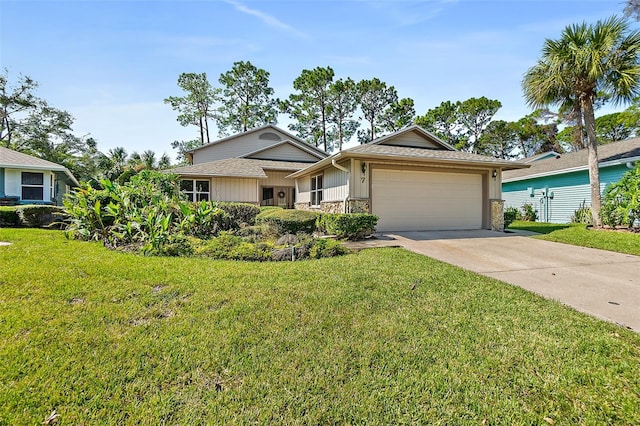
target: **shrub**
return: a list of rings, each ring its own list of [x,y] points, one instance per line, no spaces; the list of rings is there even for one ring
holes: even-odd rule
[[[2,206],[0,209],[0,227],[16,227],[20,225],[20,218],[17,212],[15,207],[8,207]]]
[[[507,228],[516,220],[520,217],[521,217],[520,213],[518,209],[514,207],[508,207],[504,212],[504,227]]]
[[[284,209],[280,210],[269,210],[261,212],[256,218],[256,223],[268,226],[276,235],[295,234],[301,232],[309,234],[313,233],[315,229],[317,214],[309,211]]]
[[[533,204],[527,203],[525,203],[522,207],[522,220],[534,222],[538,220],[537,211],[534,209]]]
[[[591,224],[593,223],[592,214],[591,208],[586,204],[586,200],[583,200],[579,207],[573,214],[571,218],[571,223]]]
[[[317,230],[326,234],[335,235],[339,238],[353,240],[361,239],[371,234],[375,229],[378,219],[376,215],[362,213],[342,214],[327,214],[319,214],[316,224]]]
[[[633,227],[636,221],[640,220],[640,162],[637,162],[635,169],[629,171],[624,174],[619,181],[608,186],[605,191],[603,205],[600,213],[603,223],[612,227],[621,226]]]
[[[64,208],[48,205],[27,205],[16,207],[17,213],[23,226],[35,228],[40,227],[48,227],[55,223],[61,223],[63,219]]]
[[[217,204],[219,208],[225,212],[228,216],[230,225],[235,229],[241,228],[247,226],[255,226],[256,216],[261,213],[261,209],[257,206],[253,204],[245,203],[221,202]]]
[[[333,257],[349,253],[349,250],[337,241],[330,239],[316,239],[313,244],[310,248],[309,254],[311,258],[317,259],[327,257]]]

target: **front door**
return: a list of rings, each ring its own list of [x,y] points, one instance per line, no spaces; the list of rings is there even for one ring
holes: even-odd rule
[[[260,205],[265,206],[278,206],[284,208],[293,208],[293,194],[294,188],[288,187],[262,187],[262,197]]]

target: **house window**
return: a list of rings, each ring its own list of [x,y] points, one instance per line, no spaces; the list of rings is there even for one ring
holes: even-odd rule
[[[311,206],[319,206],[323,198],[323,175],[319,175],[311,177]]]
[[[188,197],[190,201],[209,201],[210,188],[209,190],[210,181],[206,180],[184,179],[180,181],[180,187],[181,191],[185,193]]]
[[[22,186],[22,200],[43,200],[44,192],[44,173],[22,172],[21,180]]]

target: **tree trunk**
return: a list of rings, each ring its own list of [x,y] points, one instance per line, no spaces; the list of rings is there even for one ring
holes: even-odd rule
[[[589,174],[591,194],[591,207],[594,225],[597,229],[602,227],[602,222],[600,217],[601,199],[598,159],[598,146],[595,127],[595,119],[592,98],[589,96],[584,96],[580,98],[588,142],[588,158]]]

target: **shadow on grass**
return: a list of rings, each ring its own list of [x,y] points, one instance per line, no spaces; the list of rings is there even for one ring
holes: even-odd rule
[[[558,230],[560,230],[572,227],[577,225],[567,224],[557,224],[547,223],[531,222],[519,221],[511,224],[508,229],[513,229],[529,231],[534,232],[541,234],[548,234]]]

